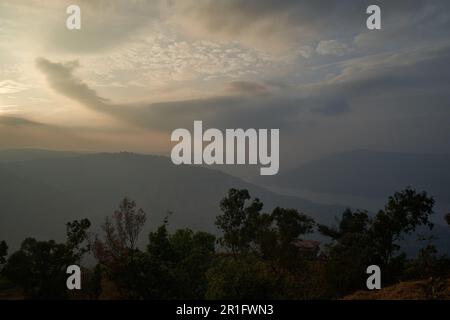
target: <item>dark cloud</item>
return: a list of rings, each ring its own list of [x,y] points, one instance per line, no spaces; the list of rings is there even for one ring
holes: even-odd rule
[[[251,43],[258,42],[269,46],[275,42],[283,41],[288,48],[308,44],[315,46],[321,41],[351,40],[357,36],[357,44],[362,47],[369,46],[373,48],[378,45],[385,48],[408,44],[416,44],[418,40],[423,42],[432,39],[447,37],[447,31],[450,26],[449,14],[450,2],[443,0],[433,0],[429,1],[419,0],[380,0],[376,1],[366,0],[356,1],[350,0],[331,1],[327,0],[193,0],[191,1],[178,1],[179,13],[180,20],[187,19],[186,28],[196,26],[195,30],[202,30],[215,36],[225,36],[229,39],[250,40]],[[366,25],[366,8],[374,3],[382,8],[382,30],[377,32],[368,32]],[[338,42],[324,42],[327,46],[320,52],[328,52],[330,45],[341,54],[351,51]]]
[[[26,118],[17,117],[13,116],[0,116],[0,125],[16,127],[19,126],[23,126],[42,127],[46,125],[41,124],[41,123],[26,119]]]
[[[50,85],[55,91],[76,101],[93,110],[117,117],[123,121],[154,130],[170,131],[179,127],[191,126],[194,120],[204,120],[212,126],[220,127],[243,125],[254,127],[278,127],[288,120],[300,110],[299,103],[295,98],[269,97],[260,94],[265,90],[263,85],[247,82],[235,82],[232,86],[236,93],[246,91],[246,95],[218,96],[213,98],[164,102],[148,104],[142,103],[133,103],[129,105],[120,105],[112,103],[101,97],[85,83],[72,74],[78,65],[78,62],[60,63],[55,63],[43,58],[39,58],[36,63],[38,68],[45,74]]]
[[[78,64],[73,62],[67,63],[54,63],[40,57],[37,62],[39,69],[44,72],[52,88],[59,93],[77,101],[93,110],[116,117],[123,121],[140,127],[167,132],[182,127],[191,127],[194,120],[203,120],[207,126],[219,128],[249,127],[260,128],[283,128],[287,129],[301,125],[308,113],[323,116],[335,116],[349,111],[348,105],[341,100],[336,100],[335,96],[323,94],[317,96],[303,97],[297,95],[269,94],[266,86],[258,83],[241,81],[229,83],[229,89],[233,90],[234,95],[218,96],[210,98],[189,100],[161,102],[148,104],[144,103],[133,103],[126,105],[114,104],[101,97],[84,83],[73,75],[73,71]]]
[[[447,66],[450,56],[450,46],[440,46],[433,48],[427,48],[410,52],[357,59],[345,62],[341,66],[341,72],[330,79],[311,86],[299,87],[296,92],[290,88],[280,91],[276,94],[268,94],[266,86],[260,83],[239,81],[228,84],[235,92],[247,93],[202,99],[153,103],[134,103],[127,105],[114,104],[101,97],[73,74],[78,63],[54,63],[42,58],[37,61],[38,66],[46,75],[50,85],[56,91],[94,110],[117,117],[123,121],[145,128],[167,132],[179,127],[191,127],[193,120],[204,120],[208,126],[220,128],[247,127],[292,129],[304,123],[351,113],[356,110],[360,112],[384,112],[383,117],[401,116],[406,117],[412,112],[420,113],[426,111],[441,112],[447,116],[450,111],[443,107],[450,99],[450,72]],[[374,99],[385,103],[374,106]],[[414,101],[408,101],[410,96],[415,96]],[[431,95],[439,96],[439,99],[430,98]]]
[[[355,98],[381,97],[389,95],[400,96],[409,96],[415,93],[432,93],[436,94],[443,93],[450,95],[450,70],[447,66],[450,59],[450,43],[433,47],[428,47],[410,51],[377,56],[371,56],[348,61],[343,63],[341,73],[335,77],[319,85],[315,90],[350,99]]]
[[[259,95],[263,94],[267,94],[269,93],[269,89],[264,85],[256,82],[246,81],[234,81],[227,84],[227,91],[233,94]]]
[[[321,102],[316,102],[317,106],[311,109],[312,112],[327,116],[334,116],[350,112],[351,110],[349,103],[344,99],[340,98],[339,98],[335,100],[331,100],[320,103]]]
[[[78,101],[91,108],[98,111],[105,111],[107,100],[98,96],[97,93],[73,75],[73,71],[79,66],[78,61],[73,61],[62,64],[63,63],[55,63],[43,58],[38,58],[36,61],[36,65],[40,71],[42,71],[46,76],[48,83],[53,89],[61,94]]]

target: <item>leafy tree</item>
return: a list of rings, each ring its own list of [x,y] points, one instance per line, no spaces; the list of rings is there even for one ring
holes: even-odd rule
[[[251,253],[257,253],[267,258],[280,253],[298,251],[293,242],[298,239],[302,235],[312,232],[314,224],[314,220],[294,209],[275,208],[271,214],[261,213],[263,205],[257,198],[250,202],[250,196],[247,190],[242,190],[230,189],[227,195],[221,202],[221,209],[224,213],[216,217],[216,224],[223,234],[221,242],[224,247],[230,250],[233,255]]]
[[[205,232],[195,232],[189,229],[180,229],[170,236],[170,246],[175,258],[172,263],[178,284],[178,297],[185,299],[199,299],[204,298],[207,287],[206,272],[210,267],[213,261],[215,252],[215,236]]]
[[[129,257],[121,263],[122,267],[114,280],[124,291],[128,297],[135,299],[200,299],[204,298],[207,286],[205,275],[213,260],[215,249],[215,237],[207,233],[201,232],[194,232],[189,229],[177,230],[172,236],[167,229],[166,222],[155,231],[149,234],[149,243],[145,252],[137,250],[134,255]]]
[[[344,242],[348,241],[346,237],[352,236],[356,234],[367,234],[369,231],[370,225],[372,221],[370,219],[367,211],[353,211],[350,209],[346,209],[343,213],[338,228],[330,227],[323,225],[318,225],[318,231],[322,234],[329,237],[335,241],[340,242]]]
[[[104,269],[109,278],[116,284],[118,289],[122,295],[126,296],[133,297],[134,293],[130,289],[134,280],[132,272],[137,268],[137,265],[142,258],[142,254],[137,247],[137,242],[140,234],[146,221],[146,214],[141,208],[136,210],[136,203],[126,197],[119,203],[119,209],[114,212],[112,218],[107,217],[102,228],[104,233],[103,240],[96,238],[93,247],[94,254],[100,264]]]
[[[118,267],[121,261],[125,259],[130,255],[133,255],[136,248],[138,238],[146,221],[146,214],[141,208],[136,211],[136,203],[133,201],[125,197],[119,204],[119,209],[114,212],[112,218],[107,217],[102,228],[104,232],[104,239],[101,240],[97,238],[94,243],[94,253],[100,263],[111,269]]]
[[[244,298],[250,294],[248,287],[253,280],[255,288],[262,286],[258,291],[258,296],[264,293],[264,284],[258,284],[259,278],[264,279],[270,278],[270,290],[276,290],[267,296],[288,297],[285,289],[290,288],[289,296],[300,297],[299,290],[292,290],[291,280],[296,279],[304,282],[308,276],[308,261],[315,257],[318,252],[308,252],[302,251],[296,246],[296,242],[304,235],[312,232],[315,223],[313,219],[293,209],[288,209],[277,207],[269,214],[261,212],[263,205],[258,199],[250,200],[250,196],[247,190],[230,189],[227,195],[221,202],[222,214],[217,217],[216,224],[223,233],[222,245],[230,251],[232,255],[223,257],[208,272],[208,283],[215,287],[208,289],[208,296]],[[251,270],[255,267],[257,271],[264,274],[250,276],[248,281],[241,281],[240,275],[247,277],[247,270]],[[260,261],[253,266],[246,265],[250,261]],[[228,288],[224,281],[231,281],[232,288]],[[233,270],[234,266],[241,269]],[[235,262],[228,260],[234,258]],[[217,273],[217,278],[213,275]]]
[[[301,260],[303,253],[296,247],[295,242],[296,240],[300,240],[300,237],[312,232],[315,224],[313,219],[301,213],[294,209],[286,209],[278,207],[273,210],[271,217],[275,226],[276,238],[276,251],[278,254],[281,263],[286,266],[290,265]]]
[[[450,273],[450,259],[445,255],[439,255],[438,251],[434,245],[429,244],[424,247],[416,258],[409,262],[407,269],[405,271],[406,276],[411,279],[439,278],[437,277],[447,278]]]
[[[200,299],[204,298],[207,286],[205,275],[213,260],[215,251],[215,236],[204,232],[195,232],[189,229],[185,229],[177,230],[172,236],[167,230],[167,221],[155,231],[149,234],[149,243],[147,247],[147,252],[140,254],[138,262],[135,266],[139,271],[134,273],[136,276],[131,285],[137,297],[149,299]]]
[[[402,253],[398,254],[399,247],[398,243],[406,234],[410,234],[419,226],[433,226],[429,219],[435,201],[424,192],[418,193],[412,189],[408,188],[400,192],[397,192],[389,198],[388,202],[384,209],[379,211],[375,217],[370,218],[366,211],[352,211],[348,209],[344,212],[338,228],[331,228],[320,224],[318,229],[320,233],[331,238],[333,242],[328,248],[328,260],[325,270],[327,282],[330,286],[330,294],[341,295],[364,287],[366,275],[365,271],[368,265],[375,264],[380,266],[383,271],[383,282],[391,283],[403,273],[407,257]]]
[[[6,258],[8,251],[8,247],[5,241],[1,241],[0,244],[0,265],[2,265],[6,262]]]
[[[445,219],[448,225],[450,226],[450,213],[449,213],[445,215]]]
[[[102,293],[102,286],[103,272],[101,264],[96,264],[94,268],[92,269],[83,270],[83,293],[87,293],[87,296],[91,299],[98,299]]]
[[[379,211],[372,223],[371,231],[374,241],[374,253],[380,258],[380,262],[383,266],[389,264],[393,256],[399,248],[398,241],[403,239],[404,235],[412,233],[419,226],[426,226],[432,229],[433,225],[429,218],[433,211],[434,199],[428,196],[426,192],[417,193],[414,189],[408,188],[400,192],[397,192],[389,198],[388,202],[384,209]]]
[[[67,233],[67,243],[57,243],[53,240],[47,241],[38,241],[32,238],[28,238],[23,241],[19,250],[10,256],[4,269],[4,273],[9,280],[18,285],[24,290],[25,294],[35,298],[45,299],[46,298],[59,299],[67,297],[66,286],[66,280],[67,276],[66,272],[67,266],[78,263],[87,249],[81,245],[86,240],[85,236],[90,225],[89,220],[83,220],[78,222],[76,221],[68,224]]]
[[[318,231],[322,234],[331,238],[333,241],[328,247],[328,258],[323,269],[325,280],[323,284],[326,288],[324,293],[330,297],[338,297],[356,290],[362,287],[367,277],[365,271],[368,265],[372,264],[373,260],[373,253],[371,245],[370,229],[372,221],[369,217],[367,211],[353,211],[347,208],[343,213],[340,221],[338,227],[329,227],[322,225],[318,225]]]
[[[253,253],[258,255],[263,259],[268,261],[275,273],[275,277],[282,274],[280,268],[287,269],[284,271],[295,272],[299,275],[297,271],[304,272],[305,262],[314,258],[318,252],[314,250],[310,251],[301,250],[297,245],[297,241],[301,240],[302,236],[312,232],[315,224],[313,219],[301,213],[294,209],[287,209],[278,207],[273,210],[271,214],[259,214],[256,232],[255,244]]]
[[[72,253],[76,259],[78,263],[80,262],[82,257],[91,250],[91,235],[87,231],[91,225],[90,221],[87,219],[83,219],[79,221],[76,220],[72,222],[67,223],[66,228],[67,238],[66,245]]]
[[[276,297],[279,292],[276,286],[276,280],[273,276],[272,271],[268,265],[253,255],[249,255],[234,257],[225,255],[217,260],[211,269],[207,271],[208,287],[206,295],[206,299],[271,299]]]
[[[258,199],[254,199],[250,204],[246,205],[247,202],[250,198],[249,191],[245,190],[230,189],[227,195],[220,203],[220,207],[223,213],[222,215],[217,216],[215,224],[223,233],[223,238],[219,240],[223,246],[231,251],[234,255],[247,252],[250,248],[252,241],[256,237],[258,218],[263,205]]]

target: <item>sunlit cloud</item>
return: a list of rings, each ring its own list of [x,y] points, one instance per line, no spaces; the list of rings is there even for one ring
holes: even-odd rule
[[[370,33],[365,26],[365,2],[345,1],[261,0],[186,0],[154,1],[86,0],[78,2],[82,9],[83,29],[73,33],[65,28],[66,7],[71,1],[7,1],[0,2],[0,115],[17,117],[2,120],[2,133],[25,146],[27,137],[40,147],[53,146],[64,142],[50,138],[56,132],[77,146],[114,148],[114,140],[121,149],[159,151],[167,149],[168,134],[174,127],[187,126],[199,117],[212,127],[280,127],[282,139],[292,142],[291,155],[293,159],[299,154],[297,148],[311,153],[358,147],[392,148],[393,140],[388,137],[398,131],[397,146],[408,148],[416,117],[427,117],[422,132],[429,128],[429,139],[417,144],[413,148],[429,149],[428,141],[437,141],[434,148],[441,150],[450,146],[441,137],[444,128],[441,119],[448,119],[449,83],[448,62],[450,21],[447,1],[380,1],[383,11],[383,30]],[[13,124],[23,124],[18,118],[38,123],[18,135]],[[386,124],[383,134],[373,123],[374,119]],[[0,146],[14,144],[5,138]],[[84,128],[78,134],[74,128]]]

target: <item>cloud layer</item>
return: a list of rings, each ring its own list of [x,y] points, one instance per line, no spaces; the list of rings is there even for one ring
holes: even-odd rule
[[[98,0],[80,1],[83,23],[81,32],[70,32],[65,27],[65,8],[71,1],[6,1],[0,3],[0,125],[3,135],[14,137],[15,141],[1,141],[2,146],[25,145],[28,137],[31,144],[42,147],[55,146],[56,136],[65,138],[67,143],[96,149],[110,148],[167,152],[170,148],[169,134],[174,128],[191,127],[194,120],[203,120],[207,127],[228,128],[245,127],[281,129],[283,161],[294,163],[325,153],[356,148],[430,152],[450,152],[449,132],[450,76],[448,65],[450,58],[450,2],[441,0],[376,1],[382,9],[382,31],[368,31],[365,26],[366,8],[372,1],[240,0],[182,0],[156,1],[136,0],[131,2]]]

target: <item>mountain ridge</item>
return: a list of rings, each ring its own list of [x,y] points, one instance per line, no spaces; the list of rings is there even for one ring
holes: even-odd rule
[[[25,161],[7,162],[0,163],[0,181],[0,200],[4,205],[0,215],[0,235],[16,245],[27,236],[41,236],[60,239],[64,236],[64,226],[67,221],[88,217],[98,229],[104,218],[112,214],[124,196],[130,197],[149,214],[149,225],[153,228],[161,223],[169,211],[174,213],[170,216],[170,223],[173,228],[187,228],[216,232],[214,225],[215,216],[220,213],[219,202],[230,188],[244,188],[249,190],[252,197],[259,197],[265,205],[264,209],[269,210],[276,206],[293,207],[323,222],[328,222],[342,211],[342,207],[319,205],[304,199],[279,195],[222,172],[198,166],[174,166],[167,157],[144,155],[123,152],[119,153],[99,153],[76,155],[70,157],[29,159]]]

